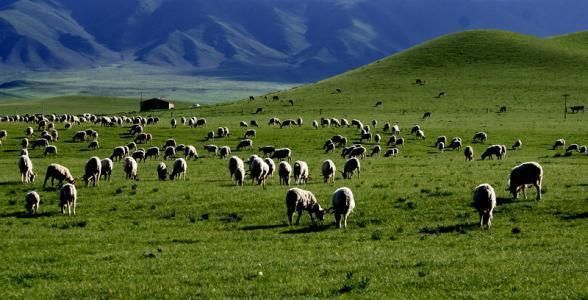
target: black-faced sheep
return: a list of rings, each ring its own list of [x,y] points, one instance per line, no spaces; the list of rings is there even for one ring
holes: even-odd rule
[[[311,219],[311,222],[314,223],[313,213],[320,221],[324,220],[325,210],[321,208],[316,198],[312,192],[304,190],[297,188],[292,188],[287,191],[286,196],[287,215],[290,226],[293,220],[294,212],[298,212],[298,216],[295,224],[298,225],[303,211],[305,210],[308,211]]]
[[[554,142],[553,149],[554,150],[558,148],[562,148],[565,147],[566,141],[563,139],[558,139]]]
[[[165,160],[169,158],[170,159],[175,159],[176,157],[176,151],[175,147],[169,146],[166,149],[165,147],[164,155],[163,159]]]
[[[513,199],[516,199],[519,192],[522,190],[525,199],[527,198],[525,188],[527,184],[535,186],[537,193],[536,199],[537,201],[541,200],[541,190],[543,174],[543,169],[538,163],[534,162],[527,162],[514,167],[511,171],[509,180],[508,185],[508,189],[511,193]]]
[[[118,161],[122,159],[125,155],[125,148],[122,146],[118,146],[114,148],[113,152],[110,157],[110,159],[114,161]]]
[[[263,153],[264,157],[270,156],[274,153],[275,149],[275,147],[271,145],[267,145],[259,148],[259,151]]]
[[[152,158],[157,159],[159,155],[160,150],[159,149],[159,148],[155,146],[148,149],[147,150],[145,154],[145,160],[150,157],[154,157]]]
[[[246,131],[244,135],[244,139],[252,138],[256,138],[256,130],[254,129],[250,129]]]
[[[489,229],[491,225],[491,221],[493,217],[493,212],[496,206],[496,195],[494,190],[490,184],[484,183],[486,184],[481,184],[474,189],[473,196],[473,204],[474,208],[478,211],[480,219],[480,226],[483,230],[485,228]]]
[[[375,145],[377,146],[374,146],[371,152],[370,157],[376,156],[380,154],[382,150],[380,145]]]

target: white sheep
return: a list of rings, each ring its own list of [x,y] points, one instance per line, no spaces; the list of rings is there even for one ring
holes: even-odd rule
[[[29,214],[34,214],[37,212],[40,205],[40,198],[39,194],[35,191],[29,191],[25,196],[25,208]]]
[[[517,139],[513,144],[512,146],[512,150],[520,150],[520,149],[522,146],[522,141],[519,139]]]
[[[306,162],[304,161],[295,161],[293,169],[294,176],[296,184],[302,184],[302,183],[306,184],[308,182],[309,172],[308,166]]]
[[[324,220],[325,212],[321,207],[313,193],[309,191],[304,190],[297,188],[292,188],[287,191],[286,196],[287,215],[288,219],[290,225],[292,225],[293,217],[295,212],[297,212],[298,216],[295,224],[298,225],[303,211],[304,210],[308,211],[311,219],[311,222],[314,223],[313,213],[320,221]]]
[[[57,147],[54,145],[50,145],[46,147],[44,151],[44,156],[47,156],[49,154],[56,155],[58,151],[57,152]]]
[[[68,215],[71,216],[72,208],[74,217],[76,212],[75,212],[77,201],[77,191],[75,185],[68,183],[61,187],[60,192],[60,206],[62,214],[65,214],[65,207],[69,208],[68,209]]]
[[[85,173],[82,177],[82,179],[85,183],[87,187],[88,186],[90,181],[94,182],[92,183],[95,188],[98,184],[99,186],[99,181],[101,174],[101,160],[97,157],[95,156],[90,158],[87,162],[85,166]]]
[[[486,183],[478,185],[474,190],[473,195],[473,205],[477,210],[479,214],[480,218],[480,226],[483,230],[485,225],[488,230],[491,225],[491,221],[493,217],[493,212],[496,206],[496,195],[494,190],[492,186]]]
[[[335,164],[332,160],[328,159],[323,162],[321,169],[323,178],[325,183],[334,183],[335,176],[336,172],[336,168]]]
[[[18,162],[21,178],[21,182],[26,184],[34,182],[36,175],[33,170],[33,165],[28,155],[21,155]]]
[[[360,175],[360,163],[358,159],[354,157],[349,159],[345,162],[342,174],[344,179],[351,179],[354,172],[357,171],[358,177],[359,179]]]
[[[244,167],[244,163],[240,158],[236,156],[232,156],[229,160],[229,166],[228,166],[231,178],[237,185],[242,186],[244,181],[245,171]]]
[[[269,167],[263,159],[258,156],[254,154],[248,160],[250,172],[250,178],[252,179],[252,183],[257,182],[257,184],[265,186],[265,180],[269,171]]]
[[[101,175],[105,176],[104,177],[104,180],[108,180],[110,182],[112,170],[113,170],[113,161],[109,158],[105,158],[101,160]]]
[[[553,149],[554,150],[558,148],[562,148],[565,147],[566,142],[565,139],[561,138],[562,139],[558,139],[554,142]]]
[[[513,199],[517,199],[518,193],[522,190],[525,199],[527,198],[525,188],[527,184],[535,186],[537,192],[536,199],[537,201],[541,200],[541,190],[543,174],[543,170],[541,166],[536,162],[525,162],[513,168],[511,171],[508,183],[508,189],[511,193]]]
[[[231,150],[229,146],[221,146],[219,150],[219,155],[220,159],[224,159],[229,155],[231,154]]]
[[[189,145],[185,147],[184,152],[186,159],[198,159],[199,157],[196,149],[193,145]]]
[[[159,180],[162,181],[166,180],[167,176],[167,167],[165,163],[164,162],[160,162],[157,167],[157,172]]]
[[[332,196],[332,208],[330,209],[334,214],[336,223],[338,228],[341,228],[341,224],[343,220],[343,227],[346,228],[347,224],[347,220],[349,215],[355,207],[355,203],[354,196],[350,188],[345,187],[341,187],[334,192]]]
[[[286,185],[290,185],[290,177],[292,172],[292,168],[288,162],[284,161],[282,161],[278,166],[278,173],[280,181],[280,185],[284,184]]]
[[[187,163],[184,158],[180,158],[176,159],[173,165],[172,173],[170,175],[170,180],[174,180],[177,177],[182,180],[186,180],[186,174],[188,166]]]
[[[45,189],[47,181],[51,178],[51,187],[55,186],[54,185],[54,181],[56,178],[59,182],[58,185],[61,186],[64,180],[68,183],[73,184],[75,183],[75,180],[67,168],[59,164],[53,163],[48,166],[43,186]]]
[[[474,159],[474,151],[472,147],[470,146],[468,146],[464,148],[464,155],[466,160],[471,161]]]
[[[445,148],[445,144],[444,142],[441,142],[437,143],[437,149],[441,152],[443,152]]]
[[[269,169],[267,174],[266,177],[267,178],[272,177],[275,172],[276,168],[276,166],[272,159],[270,158],[264,158],[264,162],[268,165]]]
[[[137,180],[137,177],[138,165],[134,158],[130,157],[125,157],[123,166],[125,174],[127,179],[136,180]]]

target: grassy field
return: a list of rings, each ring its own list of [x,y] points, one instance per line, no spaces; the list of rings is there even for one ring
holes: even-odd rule
[[[66,131],[60,123],[59,155],[46,159],[38,149],[29,153],[39,177],[33,185],[21,185],[16,165],[20,141],[28,124],[0,123],[9,134],[0,151],[0,234],[1,284],[6,298],[332,298],[340,296],[354,298],[587,298],[588,182],[587,156],[575,153],[569,156],[562,150],[550,150],[555,138],[565,138],[568,143],[588,144],[586,114],[563,115],[563,94],[570,94],[569,105],[581,105],[588,92],[586,88],[588,56],[577,46],[578,37],[544,40],[503,32],[467,32],[440,39],[323,82],[281,92],[279,102],[259,98],[202,107],[196,110],[180,107],[172,115],[206,117],[209,128],[169,127],[172,112],[156,112],[163,122],[145,129],[154,135],[153,145],[161,146],[171,136],[180,143],[196,145],[201,158],[189,163],[187,181],[157,182],[156,160],[139,163],[139,182],[125,181],[121,164],[116,162],[112,181],[95,188],[78,184],[78,209],[75,218],[59,215],[57,191],[41,188],[46,166],[55,161],[68,167],[77,178],[82,175],[85,162],[90,156],[108,157],[115,146],[129,143],[128,128],[102,128],[87,123]],[[314,192],[323,207],[329,207],[333,190],[344,185],[352,189],[357,203],[346,230],[336,229],[332,214],[321,225],[313,226],[305,212],[299,226],[287,226],[284,187],[275,175],[264,188],[248,184],[239,188],[232,184],[227,169],[228,161],[209,156],[203,149],[205,133],[220,126],[229,126],[232,136],[213,142],[235,148],[245,130],[238,127],[239,121],[259,120],[254,148],[269,144],[293,149],[293,159],[309,162],[311,181],[301,188]],[[374,131],[388,137],[380,131],[384,122],[398,122],[407,141],[398,158],[370,157],[363,159],[361,176],[345,181],[339,174],[334,184],[323,184],[319,165],[329,157],[341,171],[345,160],[337,152],[325,154],[321,148],[325,140],[338,133],[357,141],[357,128],[311,128],[311,121],[329,117],[380,121]],[[528,199],[512,200],[505,190],[510,169],[524,161],[537,161],[545,168],[543,200],[535,203],[532,189]],[[470,206],[473,187],[486,181],[498,191],[498,205],[490,231],[479,230],[477,212]],[[459,136],[475,148],[476,161],[466,162],[461,151],[438,152],[432,145],[438,135]],[[523,140],[523,149],[509,152],[504,160],[480,160],[480,155],[489,144],[512,144],[517,137]],[[69,99],[54,108],[64,112],[101,112],[112,114],[117,110],[112,105],[88,107],[88,102]],[[88,152],[87,143],[70,143],[74,131],[89,128],[99,131],[102,149]],[[39,191],[43,200],[38,216],[24,214],[24,194],[31,189]],[[303,126],[282,129],[266,126],[273,115],[282,119],[303,117]],[[428,138],[420,141],[408,134],[413,124],[420,124]],[[483,130],[490,136],[486,144],[470,144],[473,133]],[[0,115],[13,114],[17,106],[0,106]],[[245,158],[257,151],[236,151],[232,154]],[[427,80],[424,86],[414,84],[416,77]],[[421,120],[424,111],[431,111],[431,119]],[[496,113],[503,104],[509,111]],[[434,99],[443,90],[447,95]],[[261,106],[263,113],[253,114]]]

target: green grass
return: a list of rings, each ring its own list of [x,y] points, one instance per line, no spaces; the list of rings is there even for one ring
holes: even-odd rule
[[[116,163],[112,181],[91,189],[78,184],[79,204],[75,218],[58,215],[58,192],[42,189],[42,179],[48,164],[55,161],[68,167],[77,178],[82,175],[85,161],[91,156],[107,157],[115,146],[129,143],[128,128],[103,128],[87,124],[66,131],[60,123],[59,156],[45,159],[38,149],[30,154],[40,178],[30,186],[20,185],[16,165],[19,143],[27,124],[0,123],[9,134],[0,151],[0,207],[0,257],[5,267],[0,270],[0,285],[8,298],[251,298],[332,298],[336,297],[369,298],[588,298],[587,274],[587,156],[548,149],[556,138],[565,138],[568,143],[588,144],[586,114],[572,114],[564,121],[561,93],[569,93],[575,105],[585,97],[583,56],[573,52],[577,65],[555,62],[519,64],[517,56],[505,64],[492,62],[506,40],[541,42],[528,37],[498,32],[469,32],[439,40],[326,81],[280,93],[281,101],[258,99],[174,111],[172,115],[207,117],[208,128],[169,128],[170,112],[157,112],[162,124],[146,127],[154,137],[153,145],[159,145],[172,136],[180,143],[196,145],[202,159],[189,162],[187,182],[157,182],[155,160],[139,164],[139,182],[124,181],[121,163]],[[214,144],[235,147],[245,130],[238,127],[239,121],[255,119],[261,122],[254,148],[269,144],[293,149],[294,158],[309,162],[311,182],[302,188],[312,190],[323,206],[329,207],[331,194],[338,187],[349,186],[355,194],[356,208],[349,218],[347,231],[335,229],[332,215],[321,226],[312,226],[307,213],[303,215],[300,226],[287,226],[284,199],[287,187],[279,186],[277,177],[271,179],[265,189],[259,186],[233,187],[227,171],[227,161],[208,156],[202,148],[207,131],[228,125],[233,135]],[[385,121],[398,122],[407,141],[398,158],[373,157],[362,160],[362,177],[347,181],[338,176],[334,185],[324,184],[320,178],[320,164],[325,158],[333,159],[340,171],[345,161],[337,154],[326,154],[320,149],[325,140],[338,133],[356,140],[357,128],[310,128],[311,121],[322,116],[362,120],[366,124],[379,119],[378,134]],[[512,201],[505,190],[509,169],[523,161],[538,161],[545,169],[543,201],[534,202],[534,191],[529,191],[529,199]],[[470,205],[472,188],[487,181],[497,190],[499,202],[491,231],[479,230],[477,213]],[[440,59],[443,52],[459,49],[450,40],[469,41],[462,54],[485,50],[485,55],[468,64],[454,63],[436,68],[410,56],[434,51]],[[487,144],[473,144],[477,161],[465,162],[461,151],[438,152],[432,145],[438,135],[463,137],[466,146],[479,129],[490,134]],[[489,143],[511,145],[517,137],[523,140],[523,150],[509,151],[505,160],[479,160],[480,155]],[[86,151],[87,143],[69,143],[74,131],[87,128],[99,130],[102,149],[95,152]],[[43,197],[39,217],[24,216],[24,194],[35,188]],[[305,119],[304,126],[280,129],[265,125],[270,117]],[[531,47],[521,50],[522,56],[534,55],[539,59],[565,49],[546,39],[548,51]],[[70,100],[60,111],[85,112],[87,102]],[[406,132],[417,122],[428,136],[424,141],[415,139]],[[415,78],[427,79],[426,86],[413,85]],[[431,119],[420,120],[424,110],[433,112]],[[244,158],[255,152],[244,151],[232,153]],[[503,104],[509,108],[507,114],[496,113]],[[444,90],[448,95],[437,100],[433,96]],[[9,109],[0,108],[1,115],[14,113]],[[265,110],[259,115],[252,114],[258,106]],[[110,106],[86,111],[110,111]],[[383,107],[373,107],[377,99],[384,102]],[[285,100],[292,99],[296,105],[290,106]]]

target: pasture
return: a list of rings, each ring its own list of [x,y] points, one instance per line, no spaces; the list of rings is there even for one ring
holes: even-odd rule
[[[587,273],[588,156],[575,152],[570,155],[550,148],[556,139],[563,138],[569,143],[588,144],[586,114],[569,114],[564,122],[561,95],[568,92],[576,102],[586,97],[585,74],[511,65],[504,68],[489,64],[446,67],[413,65],[409,52],[322,82],[281,92],[277,101],[262,98],[205,106],[199,109],[181,108],[171,112],[144,113],[162,118],[158,125],[147,125],[145,130],[153,135],[152,145],[161,147],[167,138],[196,146],[201,159],[188,161],[187,181],[157,181],[156,167],[161,158],[139,163],[138,181],[125,180],[121,162],[115,164],[111,182],[101,181],[99,187],[85,187],[78,179],[78,207],[73,218],[59,214],[57,190],[41,188],[47,165],[57,162],[69,168],[77,179],[83,175],[84,165],[90,156],[109,157],[114,147],[129,143],[128,126],[107,128],[85,123],[66,130],[61,123],[56,123],[60,136],[57,157],[44,157],[41,150],[29,151],[38,177],[34,184],[21,185],[16,165],[26,124],[0,122],[0,129],[9,131],[0,151],[0,229],[2,233],[0,283],[8,298],[330,298],[342,296],[361,298],[588,298]],[[285,195],[288,187],[279,185],[275,174],[264,188],[247,182],[242,188],[232,184],[226,161],[209,155],[202,147],[208,143],[231,146],[233,154],[245,159],[265,145],[292,148],[294,160],[306,160],[310,168],[310,183],[299,187],[314,192],[322,207],[330,207],[331,195],[337,187],[348,186],[355,194],[356,206],[348,221],[347,230],[335,228],[332,214],[320,225],[312,225],[306,211],[297,227],[287,225]],[[323,153],[323,142],[339,133],[355,143],[359,136],[357,127],[312,129],[311,122],[322,117],[358,119],[369,125],[374,118],[379,122],[374,131],[383,136],[382,148],[390,135],[381,133],[384,122],[398,123],[406,142],[396,158],[370,157],[361,160],[361,176],[346,181],[338,173],[334,184],[324,184],[319,172],[323,159],[332,159],[340,171],[344,163],[339,147],[334,153]],[[505,189],[510,169],[524,161],[538,161],[544,168],[543,199],[536,203],[534,189],[528,189],[528,199],[512,200]],[[497,190],[498,204],[490,230],[480,230],[477,212],[471,206],[472,188],[485,181]],[[475,149],[475,161],[466,162],[462,151],[439,151],[432,146],[438,135],[458,136]],[[246,128],[239,128],[239,121],[259,121],[253,151],[234,151]],[[99,131],[101,149],[89,151],[87,142],[73,143],[70,138],[77,131],[89,128]],[[170,117],[194,116],[207,118],[207,128],[170,127]],[[43,198],[38,215],[24,214],[24,194],[36,189]],[[505,144],[509,149],[504,160],[480,160],[481,153],[490,144]],[[303,117],[304,125],[281,129],[266,125],[271,116],[283,119]],[[231,136],[210,142],[203,140],[207,132],[221,126],[230,127]],[[71,100],[51,113],[83,112],[84,101]],[[428,138],[419,141],[408,133],[413,124],[419,124]],[[486,144],[470,143],[475,131],[488,132]],[[521,150],[509,150],[517,137],[524,142]],[[13,114],[14,107],[2,106],[0,115]],[[414,85],[415,77],[428,80],[424,86]],[[421,119],[424,111],[431,111],[431,118]],[[497,113],[502,105],[509,107],[506,113]],[[111,105],[105,112],[117,116]],[[430,44],[430,50],[439,48],[439,43]],[[433,99],[442,90],[447,96]],[[253,114],[261,106],[264,112]]]

